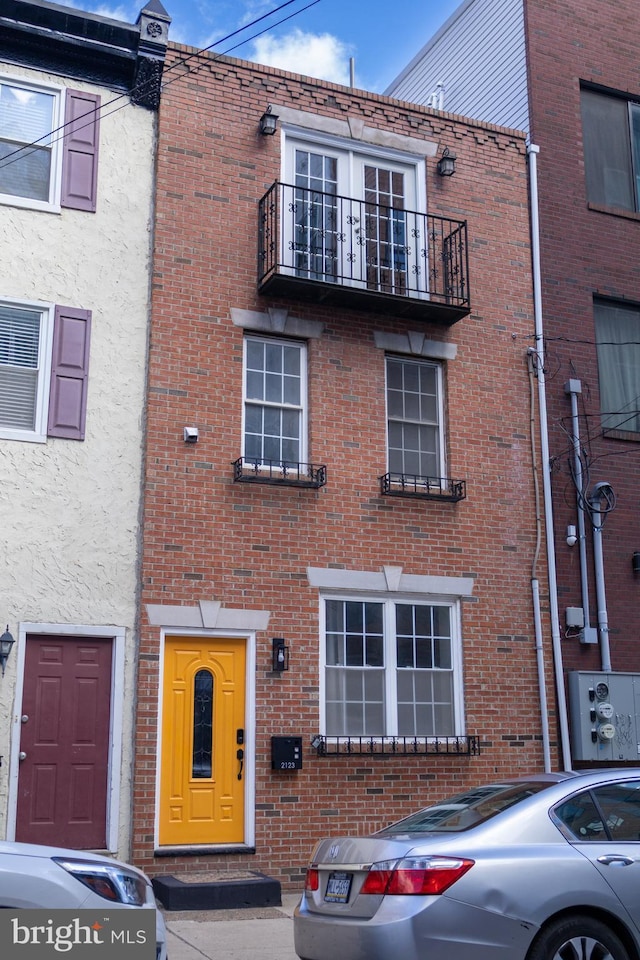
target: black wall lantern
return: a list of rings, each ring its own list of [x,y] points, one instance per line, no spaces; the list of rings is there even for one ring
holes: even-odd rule
[[[272,638],[272,668],[274,672],[283,672],[289,670],[289,649],[284,638]]]
[[[2,673],[4,677],[6,663],[15,641],[9,630],[8,623],[6,629],[0,638],[0,665]]]
[[[260,119],[260,134],[267,136],[273,135],[276,133],[278,116],[272,112],[272,107],[270,104]]]
[[[437,164],[437,171],[440,176],[452,176],[456,170],[456,155],[450,151],[448,147],[445,147],[441,157]]]

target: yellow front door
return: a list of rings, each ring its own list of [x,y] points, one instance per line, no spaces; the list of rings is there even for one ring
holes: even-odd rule
[[[186,637],[166,637],[164,660],[159,835],[160,845],[243,843],[244,838],[245,641],[241,639]]]

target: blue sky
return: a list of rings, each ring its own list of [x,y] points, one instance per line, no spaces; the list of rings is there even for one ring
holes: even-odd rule
[[[349,58],[354,57],[356,86],[381,93],[386,87],[458,6],[459,0],[319,0],[309,7],[312,0],[294,0],[290,4],[253,27],[247,26],[239,36],[214,47],[219,52],[340,83],[349,83]],[[174,41],[204,48],[279,6],[282,0],[161,0],[172,19],[170,38]],[[57,0],[61,3],[134,23],[145,0]],[[279,26],[273,24],[285,17],[291,18]],[[230,47],[242,40],[244,44],[231,51]],[[266,30],[261,37],[251,38],[260,31]]]

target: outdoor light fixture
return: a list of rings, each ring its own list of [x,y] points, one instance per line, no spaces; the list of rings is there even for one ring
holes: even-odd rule
[[[6,663],[15,641],[9,630],[8,623],[5,631],[0,638],[0,665],[2,672],[2,676],[4,676]]]
[[[272,638],[272,668],[274,672],[282,672],[289,670],[289,647],[287,646],[284,638]]]
[[[448,147],[445,147],[443,151],[442,155],[437,164],[437,171],[440,176],[452,176],[456,170],[456,155],[450,151]]]
[[[270,104],[260,119],[260,133],[266,136],[270,136],[276,134],[278,116],[272,112],[272,107]]]
[[[632,569],[634,574],[636,575],[640,574],[640,552],[637,551],[632,554]]]

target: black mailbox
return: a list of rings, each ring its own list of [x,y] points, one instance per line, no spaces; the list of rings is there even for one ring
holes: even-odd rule
[[[272,765],[272,769],[282,771],[296,770],[302,768],[302,737],[292,736],[271,736]]]

